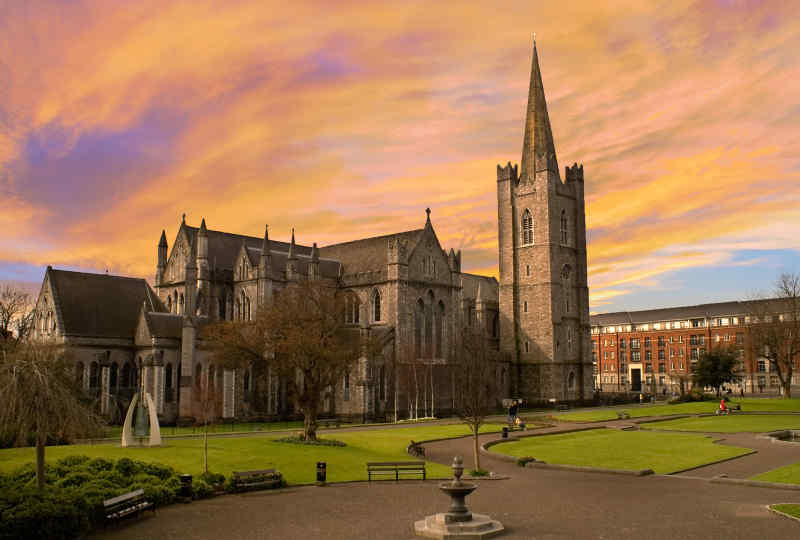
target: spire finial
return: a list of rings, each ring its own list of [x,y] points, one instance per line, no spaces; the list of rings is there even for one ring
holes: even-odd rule
[[[430,222],[430,218],[431,210],[428,206],[428,208],[426,208],[427,220],[427,222]]]
[[[186,215],[184,212],[182,215],[182,225],[185,225],[185,219]]]

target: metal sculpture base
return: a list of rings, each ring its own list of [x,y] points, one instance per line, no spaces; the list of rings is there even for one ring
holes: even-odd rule
[[[465,504],[465,498],[476,489],[477,485],[460,482],[463,471],[463,460],[458,456],[453,460],[454,481],[440,484],[439,489],[451,498],[451,504],[448,512],[428,516],[423,520],[414,523],[415,535],[431,538],[446,539],[472,538],[481,539],[494,537],[504,533],[504,528],[501,523],[485,515],[472,513]]]
[[[149,438],[145,444],[144,438],[140,439],[134,435],[132,427],[135,408],[138,398],[138,394],[135,394],[129,406],[123,426],[121,445],[123,447],[143,446],[152,447],[161,445],[160,429],[157,415],[153,401],[149,394],[150,393],[144,392],[144,400],[149,418]]]

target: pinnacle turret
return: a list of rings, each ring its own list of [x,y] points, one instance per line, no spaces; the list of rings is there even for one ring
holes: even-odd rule
[[[206,223],[204,218],[202,218],[200,229],[198,234],[201,236],[207,236],[207,230]]]
[[[543,86],[536,45],[534,40],[531,74],[521,163],[520,182],[533,181],[537,172],[549,171],[558,176],[559,172]]]
[[[268,225],[265,225],[265,231],[262,244],[262,257],[267,256],[269,255],[270,249],[270,242],[268,234]]]
[[[162,229],[162,233],[158,246],[161,247],[166,247],[167,245],[167,241],[166,237],[165,230]]]
[[[295,251],[295,239],[294,228],[292,228],[292,233],[290,245],[288,253],[288,260],[293,260],[297,258]]]

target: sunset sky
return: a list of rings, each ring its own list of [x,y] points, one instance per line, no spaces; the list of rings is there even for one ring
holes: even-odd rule
[[[613,1],[393,2],[214,1],[0,0],[0,231],[0,280],[40,282],[46,265],[154,278],[157,241],[164,228],[171,246],[184,212],[195,227],[204,216],[210,229],[260,236],[267,222],[273,238],[287,241],[293,226],[299,243],[321,245],[422,227],[427,206],[442,246],[462,249],[465,271],[497,273],[496,164],[519,163],[534,30],[559,164],[583,163],[585,169],[591,311],[600,312],[738,299],[768,288],[781,271],[800,271],[800,11],[795,2],[718,0],[650,2]]]

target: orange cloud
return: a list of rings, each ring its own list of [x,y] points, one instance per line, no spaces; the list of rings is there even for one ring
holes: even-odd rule
[[[799,246],[792,231],[800,224],[798,108],[800,31],[790,7],[776,1],[742,6],[679,0],[656,8],[649,2],[587,2],[569,9],[559,4],[515,2],[502,11],[490,4],[366,3],[295,2],[280,6],[245,0],[180,2],[146,1],[125,4],[91,1],[14,3],[3,15],[0,56],[0,156],[0,223],[15,239],[0,239],[0,261],[82,266],[149,276],[154,272],[155,244],[163,227],[173,236],[183,212],[196,224],[203,215],[213,228],[258,235],[267,221],[280,236],[294,226],[306,240],[327,243],[421,227],[427,206],[443,246],[465,250],[464,268],[496,274],[495,164],[519,161],[530,61],[530,30],[536,29],[552,127],[562,164],[580,161],[586,166],[591,304],[613,306],[678,269],[728,264],[738,250]]]

